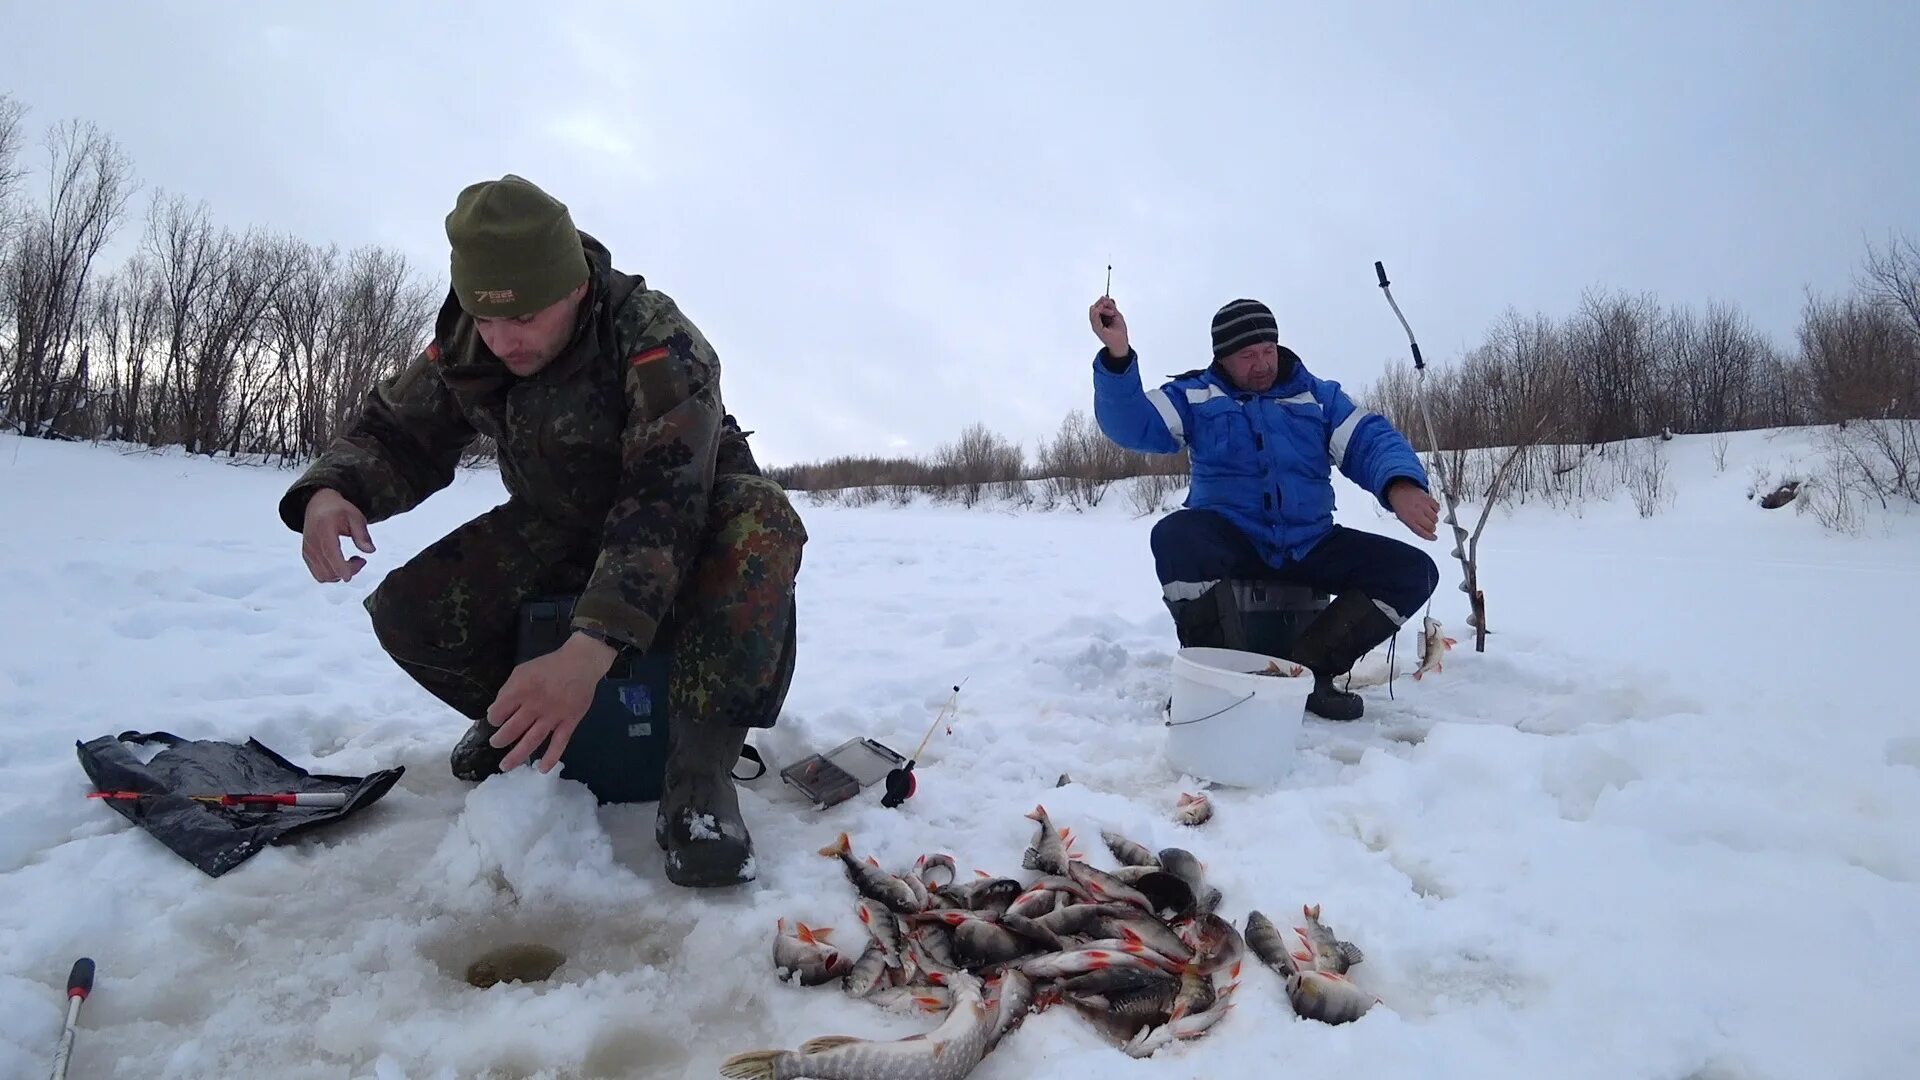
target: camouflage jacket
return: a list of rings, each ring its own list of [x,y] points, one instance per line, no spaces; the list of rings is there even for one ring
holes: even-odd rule
[[[449,294],[438,315],[433,340],[404,369],[374,386],[351,427],[301,475],[280,502],[279,513],[287,527],[301,531],[308,497],[323,486],[338,490],[374,523],[404,513],[450,483],[463,452],[479,434],[494,439],[502,478],[510,495],[565,532],[599,540],[593,573],[576,605],[574,627],[596,630],[641,649],[648,648],[693,563],[706,528],[709,497],[715,475],[758,471],[742,433],[722,405],[719,360],[709,343],[666,294],[647,288],[642,278],[612,269],[609,250],[582,232],[592,275],[572,340],[553,362],[530,378],[516,377],[486,348],[473,321]]]

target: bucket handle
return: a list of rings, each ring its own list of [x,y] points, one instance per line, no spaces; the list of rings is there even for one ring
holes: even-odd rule
[[[1170,719],[1165,722],[1165,726],[1179,726],[1201,722],[1221,715],[1251,700],[1256,696],[1257,692],[1249,692],[1246,696],[1216,711],[1200,717],[1188,720],[1177,721]]]

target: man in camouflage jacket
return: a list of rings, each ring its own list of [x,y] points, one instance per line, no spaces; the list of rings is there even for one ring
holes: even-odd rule
[[[781,487],[759,473],[743,434],[722,405],[719,358],[670,297],[613,268],[608,248],[574,227],[566,206],[512,174],[463,189],[447,219],[452,285],[429,344],[406,368],[375,386],[354,424],[291,486],[278,507],[283,522],[303,535],[303,556],[316,581],[348,581],[366,564],[363,557],[342,558],[342,537],[371,554],[368,525],[406,512],[451,482],[460,456],[478,435],[493,439],[509,500],[463,525],[388,574],[365,602],[381,647],[421,685],[474,722],[450,758],[454,774],[471,781],[523,764],[546,743],[541,771],[553,769],[620,650],[671,646],[669,756],[655,827],[671,880],[696,887],[752,880],[751,844],[730,778],[749,729],[775,723],[794,667],[794,586],[807,533]],[[551,653],[516,664],[518,615],[525,601],[557,594],[576,597],[569,639]]]

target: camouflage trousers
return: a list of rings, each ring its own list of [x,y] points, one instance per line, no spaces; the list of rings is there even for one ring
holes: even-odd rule
[[[557,595],[578,595],[593,573],[598,537],[564,532],[511,501],[469,521],[388,574],[365,601],[379,644],[421,686],[469,719],[481,720],[516,665],[520,610],[527,601]],[[793,670],[795,642],[795,583],[807,534],[780,485],[756,475],[722,475],[714,482],[703,546],[658,634],[660,644],[673,650],[668,701],[672,715],[693,721],[770,728],[777,717]]]

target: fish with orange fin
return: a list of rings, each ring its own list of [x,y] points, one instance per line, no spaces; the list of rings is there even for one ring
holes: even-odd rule
[[[1198,826],[1211,819],[1213,812],[1210,797],[1204,793],[1196,794],[1182,793],[1178,798],[1174,818],[1177,823],[1189,826]]]
[[[882,870],[875,862],[858,860],[852,855],[850,836],[846,833],[840,833],[833,844],[819,850],[821,856],[837,858],[842,862],[847,876],[862,895],[879,901],[897,913],[905,914],[923,910],[920,894],[899,878]]]
[[[1245,942],[1258,958],[1284,980],[1289,1003],[1298,1016],[1331,1024],[1347,1023],[1364,1015],[1380,999],[1352,982],[1344,972],[1362,959],[1358,948],[1337,938],[1320,922],[1318,906],[1302,908],[1307,926],[1292,928],[1291,934],[1281,930],[1257,910],[1249,914]]]
[[[1025,816],[1039,824],[1034,840],[1024,853],[1022,863],[1023,868],[1048,874],[1066,876],[1068,871],[1069,857],[1066,843],[1061,834],[1056,830],[1043,805],[1039,805]]]
[[[854,959],[828,942],[832,928],[813,928],[797,921],[790,932],[785,919],[779,919],[773,949],[774,964],[782,980],[797,979],[802,985],[815,986],[849,974],[854,964]]]
[[[1458,643],[1455,638],[1445,636],[1441,623],[1430,616],[1425,616],[1422,623],[1420,663],[1412,678],[1419,681],[1426,673],[1442,671],[1444,653]]]

